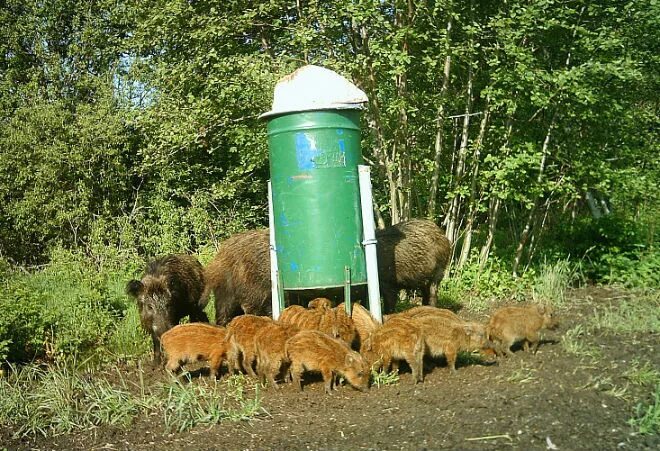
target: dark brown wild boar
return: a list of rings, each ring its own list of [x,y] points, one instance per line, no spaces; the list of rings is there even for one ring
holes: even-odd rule
[[[303,330],[298,333],[288,340],[285,346],[285,353],[291,364],[290,369],[294,383],[298,389],[302,391],[301,377],[304,371],[314,371],[322,373],[326,393],[330,394],[333,387],[334,378],[332,374],[342,376],[350,385],[359,390],[365,391],[369,388],[370,369],[365,359],[358,353],[352,350],[342,341],[331,337],[321,332],[313,330]]]
[[[161,335],[179,323],[183,317],[189,316],[191,322],[208,322],[208,318],[203,310],[208,300],[203,293],[205,283],[204,279],[203,268],[196,258],[188,255],[167,255],[150,262],[141,280],[130,280],[126,287],[126,292],[137,300],[141,323],[143,327],[152,337],[155,363],[160,364],[161,360],[161,353],[160,339]]]
[[[213,292],[215,297],[216,315],[216,324],[225,326],[232,318],[244,313],[256,315],[271,315],[271,289],[269,243],[269,234],[268,229],[246,231],[232,236],[223,242],[214,258],[205,269],[206,285],[206,296]]]
[[[227,359],[231,368],[234,373],[242,368],[250,377],[257,377],[253,367],[256,358],[254,341],[256,333],[263,327],[274,322],[270,317],[250,315],[241,315],[233,319],[227,326],[227,336],[228,348]]]
[[[277,322],[273,322],[264,325],[256,332],[254,340],[255,353],[257,360],[257,373],[263,382],[268,381],[272,387],[277,388],[276,378],[283,369],[287,375],[288,360],[285,353],[285,345],[287,340],[299,332],[299,328],[294,325]]]
[[[476,328],[470,323],[455,323],[440,317],[426,316],[410,319],[421,329],[424,337],[426,347],[425,354],[434,357],[445,356],[448,366],[452,371],[456,371],[455,364],[458,353],[462,351],[469,352],[483,349],[486,342],[486,338],[482,329]]]
[[[380,286],[384,301],[386,314],[394,311],[398,297],[398,289],[421,289],[423,297],[423,304],[435,306],[437,302],[437,285],[443,276],[451,254],[451,244],[443,232],[436,224],[428,220],[415,219],[399,223],[381,230],[376,230],[378,269]]]
[[[369,334],[362,344],[360,351],[372,367],[376,364],[380,368],[389,371],[391,365],[394,370],[398,370],[400,360],[405,360],[411,368],[414,382],[423,382],[423,361],[425,346],[423,333],[413,320],[408,318],[396,318],[389,321]]]
[[[497,354],[501,356],[505,353],[509,356],[514,356],[511,347],[517,341],[524,340],[524,350],[528,352],[530,343],[533,347],[533,353],[537,352],[541,330],[545,328],[553,328],[557,325],[551,306],[533,305],[522,307],[506,307],[498,309],[491,317],[486,328],[488,339],[494,343]]]
[[[203,323],[189,323],[176,326],[164,333],[161,337],[162,348],[167,358],[166,369],[175,373],[179,371],[183,364],[200,361],[209,361],[210,376],[215,379],[219,374],[220,368],[227,353],[226,328]]]

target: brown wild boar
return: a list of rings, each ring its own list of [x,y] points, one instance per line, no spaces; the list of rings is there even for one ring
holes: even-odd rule
[[[271,315],[271,307],[270,303],[271,293],[269,242],[269,233],[267,229],[249,231],[234,235],[223,242],[214,258],[205,269],[206,285],[205,291],[207,298],[210,292],[214,292],[216,311],[216,324],[225,326],[232,318],[242,314],[265,315]]]
[[[205,283],[203,268],[196,258],[188,255],[181,255],[174,254],[164,256],[150,262],[141,280],[132,280],[127,283],[126,292],[137,300],[138,307],[142,326],[152,337],[155,364],[161,364],[161,354],[160,337],[168,330],[178,324],[183,317],[189,316],[191,322],[208,322],[208,318],[203,310],[208,300],[203,293]]]
[[[357,349],[360,349],[361,345],[371,332],[379,328],[381,325],[371,314],[367,309],[360,304],[354,303],[352,306],[351,318],[357,334]],[[336,307],[336,308],[345,312],[344,302]]]
[[[394,311],[398,297],[398,289],[421,289],[423,298],[423,304],[435,306],[437,302],[437,285],[443,276],[451,254],[451,244],[443,232],[436,224],[429,220],[413,219],[376,231],[378,269],[380,286],[384,301],[385,312],[390,313]]]
[[[356,335],[355,327],[350,319],[343,309],[338,307],[333,309],[318,308],[306,309],[303,306],[293,305],[284,309],[279,319],[283,323],[296,325],[302,330],[318,330],[336,338],[342,339],[350,346],[355,339]]]
[[[254,340],[256,333],[263,327],[274,322],[271,317],[248,315],[241,315],[233,319],[227,326],[227,336],[228,348],[227,359],[232,370],[235,373],[242,368],[250,377],[257,377],[253,367],[256,358]]]
[[[551,306],[532,305],[524,307],[503,307],[494,312],[490,319],[486,328],[488,339],[494,343],[497,354],[501,357],[505,352],[507,356],[514,356],[511,347],[517,341],[524,340],[524,350],[528,352],[530,343],[533,348],[533,353],[537,352],[541,330],[545,328],[551,329],[557,326]]]
[[[219,374],[220,368],[227,353],[226,328],[202,323],[189,323],[176,326],[164,333],[161,337],[161,344],[167,358],[166,369],[174,373],[178,372],[185,363],[194,363],[198,361],[209,361],[210,376],[215,379]]]
[[[411,368],[414,382],[423,382],[423,361],[425,346],[423,333],[413,320],[408,318],[395,318],[370,333],[362,344],[360,351],[371,365],[377,364],[378,368],[382,368],[389,372],[391,365],[394,370],[398,370],[398,360],[405,360]]]
[[[347,314],[343,305],[334,308],[332,311],[335,315],[326,314],[321,322],[320,330],[329,333],[327,327],[324,327],[324,320],[332,319],[330,329],[332,333],[330,335],[343,341],[350,346],[353,346],[358,336],[356,328],[353,319]]]
[[[463,322],[463,319],[458,316],[457,314],[450,310],[431,306],[427,306],[423,305],[414,307],[395,314],[387,315],[387,320],[394,317],[406,317],[410,318],[423,316],[430,315],[434,315],[447,318],[448,319],[456,321]]]
[[[294,325],[277,322],[273,322],[264,325],[257,331],[254,337],[254,347],[257,360],[257,373],[261,378],[262,382],[268,381],[272,387],[277,388],[276,378],[282,369],[288,374],[287,368],[289,362],[285,354],[285,345],[287,340],[299,332],[299,328]]]
[[[308,309],[332,309],[333,305],[331,300],[326,298],[316,298],[309,301],[308,305]]]
[[[481,335],[486,336],[486,326],[479,322],[465,320],[452,311],[447,309],[438,308],[430,306],[419,306],[391,315],[386,315],[385,321],[388,322],[392,318],[420,318],[430,316],[441,318],[443,318],[447,321],[457,324],[467,324],[472,326],[477,335]],[[482,356],[489,358],[491,358],[494,351],[492,348],[492,343],[486,343],[481,351]]]
[[[324,313],[322,309],[307,309],[299,305],[291,305],[283,310],[280,315],[279,320],[283,323],[295,325],[302,330],[318,330],[321,319]]]
[[[486,338],[482,329],[476,328],[471,323],[455,323],[444,318],[429,316],[416,317],[411,319],[417,326],[421,328],[424,337],[426,348],[425,354],[436,358],[444,354],[447,361],[448,366],[452,371],[456,371],[455,364],[458,353],[462,351],[469,352],[483,349],[486,342]]]
[[[330,394],[333,387],[334,375],[342,376],[350,385],[361,391],[365,391],[369,388],[370,368],[365,359],[358,353],[352,350],[343,341],[333,338],[322,332],[314,330],[302,330],[286,342],[285,351],[287,357],[291,363],[290,370],[294,383],[298,389],[302,391],[301,377],[304,371],[315,371],[321,373],[325,384],[325,393]]]

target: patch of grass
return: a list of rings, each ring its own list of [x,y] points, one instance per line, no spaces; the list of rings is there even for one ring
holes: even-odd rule
[[[539,275],[536,277],[532,286],[532,296],[535,303],[552,305],[558,307],[564,306],[566,302],[566,292],[580,276],[579,266],[567,260],[560,260],[552,264],[544,263],[541,267]]]
[[[536,370],[526,366],[525,364],[521,362],[520,367],[512,372],[511,374],[498,376],[498,379],[502,380],[506,380],[507,382],[518,383],[522,384],[534,382],[537,378],[534,374]]]
[[[600,310],[596,310],[591,318],[590,325],[592,328],[615,334],[624,333],[660,333],[660,293],[649,293],[634,299],[625,300],[616,305]]]
[[[0,380],[0,425],[13,428],[15,437],[37,435],[49,436],[68,433],[74,430],[106,425],[125,427],[143,410],[154,404],[155,400],[151,396],[137,397],[132,394],[123,380],[116,386],[111,385],[107,380],[94,378],[89,374],[79,373],[64,366],[48,369],[32,365],[28,365],[19,369],[14,369],[7,380]]]
[[[164,398],[163,409],[165,426],[168,431],[184,432],[198,425],[213,425],[225,420],[233,421],[248,420],[264,412],[261,406],[258,383],[253,386],[254,396],[250,397],[246,396],[246,390],[247,378],[232,376],[221,382],[202,380],[197,383],[173,378],[171,383],[163,386]]]
[[[589,381],[579,388],[582,389],[591,389],[596,390],[617,398],[626,400],[628,397],[628,386],[622,387],[614,384],[610,376],[595,375],[597,376],[590,376]]]
[[[633,385],[647,385],[660,383],[660,372],[657,370],[647,361],[642,365],[639,360],[635,359],[631,364],[631,367],[623,374]]]
[[[137,418],[156,413],[163,414],[166,430],[184,431],[200,424],[215,424],[223,420],[234,421],[249,419],[263,412],[260,401],[258,386],[248,387],[246,378],[231,377],[222,382],[201,380],[192,382],[172,378],[171,382],[146,388],[139,368],[137,382],[127,381],[119,368],[112,377],[100,371],[94,373],[77,371],[64,365],[48,368],[32,364],[19,368],[12,367],[8,377],[0,379],[0,428],[13,429],[15,437],[41,435],[45,437],[59,435],[100,426],[127,427]]]
[[[372,385],[374,385],[378,388],[385,386],[394,385],[399,383],[400,377],[398,371],[387,372],[383,370],[379,371],[372,369],[371,371]]]
[[[564,334],[561,340],[561,346],[567,353],[575,355],[579,357],[588,357],[592,359],[599,359],[602,355],[601,353],[596,347],[585,342],[584,338],[587,333],[584,326],[580,324],[578,324]]]
[[[646,405],[642,403],[637,404],[634,410],[634,416],[629,420],[629,424],[637,429],[640,434],[656,434],[660,433],[660,383],[657,383],[653,395],[653,399],[650,404]]]
[[[108,347],[108,351],[112,354],[122,359],[137,359],[149,353],[152,349],[151,339],[146,333],[141,325],[137,305],[131,303],[124,312],[123,318],[116,323],[116,327],[109,340]]]

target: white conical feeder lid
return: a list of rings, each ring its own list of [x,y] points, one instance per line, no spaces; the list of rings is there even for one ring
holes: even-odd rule
[[[359,109],[368,99],[365,93],[344,77],[329,69],[313,65],[308,65],[298,69],[287,76],[279,80],[275,87],[274,98],[271,111],[263,114],[259,118],[263,118],[286,113],[330,109]]]

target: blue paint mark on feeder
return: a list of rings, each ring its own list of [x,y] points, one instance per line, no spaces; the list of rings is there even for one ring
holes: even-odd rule
[[[298,167],[301,170],[310,170],[314,169],[314,157],[319,153],[313,142],[309,140],[305,133],[297,133],[295,137],[296,155]]]

